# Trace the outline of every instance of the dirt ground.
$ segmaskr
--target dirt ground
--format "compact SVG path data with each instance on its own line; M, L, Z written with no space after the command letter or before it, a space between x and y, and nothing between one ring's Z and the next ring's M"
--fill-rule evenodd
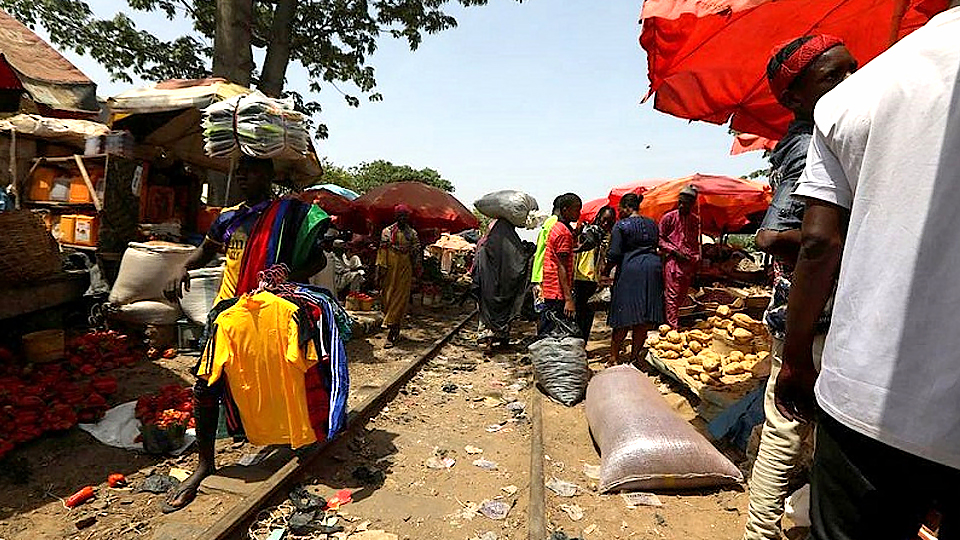
M532 369L522 344L494 355L480 352L473 341L474 322L470 322L367 426L332 444L326 460L303 474L302 483L326 498L344 487L354 491L354 501L342 508L346 530L384 530L405 539L527 539L530 478L531 426L527 413L535 391ZM27 484L14 484L15 471L4 470L0 479L0 540L151 538L158 540L173 539L204 530L290 455L289 450L276 452L265 462L248 468L235 465L242 456L262 449L226 440L218 441L218 464L224 469L203 487L197 500L183 511L165 516L159 513L160 496L106 488L103 482L109 472L123 472L135 486L152 472L167 472L172 466L190 471L197 463L193 450L180 458L161 459L103 446L76 428L61 437L46 437L15 452L15 460L29 473ZM599 456L589 434L583 404L568 408L542 398L545 480L556 478L577 484L581 489L575 497L562 498L546 490L547 528L586 540L605 538L709 538L737 540L742 534L748 498L744 488L677 494L658 494L663 506L628 508L620 495L599 495L583 465L600 465ZM463 309L415 312L405 340L395 349L383 350L383 333L349 342L352 408L376 391L401 367L428 348L467 313ZM117 373L122 392L115 401L121 403L173 381L189 382L192 356L149 363ZM695 417L695 400L657 377L665 398L680 414L702 430L703 422ZM601 370L610 333L599 315L591 348L591 368ZM87 484L98 486L98 499L70 512L57 501ZM509 508L505 520L484 516L481 505L493 501ZM87 515L98 518L94 526L78 531L73 523ZM520 337L533 333L533 326L525 323L515 330ZM455 460L450 468L430 468L444 458Z
M186 531L202 530L252 489L253 482L266 478L290 456L289 450L279 451L255 467L240 467L235 464L245 455L257 453L262 449L249 444L234 444L230 438L217 442L217 464L221 469L220 478L205 483L197 500L185 510L165 516L160 512L159 504L163 496L134 491L151 473L169 473L171 467L192 471L198 462L194 446L182 457L162 458L105 446L77 427L58 436L46 435L17 449L8 456L0 470L0 540L179 538ZM404 364L423 352L441 335L466 314L461 308L447 310L424 310L414 313L403 341L395 349L383 350L384 333L352 340L347 345L352 385L349 403L352 407L377 390L380 384ZM142 362L132 368L121 368L111 372L119 382L119 392L110 401L111 405L128 402L170 383L194 384L190 371L196 361L196 356L183 355L176 358ZM61 501L88 484L96 489L97 497L73 510L66 510ZM106 486L106 477L113 473L123 473L134 488L114 489ZM94 525L79 530L74 523L87 518L96 518Z
M532 368L522 347L492 355L481 354L467 335L460 334L404 388L396 399L360 433L335 445L331 459L306 474L302 483L323 496L343 488L356 489L355 502L342 509L348 534L353 529L383 530L402 539L527 539L530 480L531 425L526 413L534 392ZM746 492L741 487L693 493L659 495L664 506L628 508L620 495L598 495L596 481L585 475L583 465L599 465L599 456L588 431L583 404L568 408L542 397L545 481L555 477L581 486L581 493L571 498L561 498L547 490L546 508L549 532L562 531L571 538L697 538L738 539L742 533L747 503ZM667 400L685 419L695 420L694 404L656 376ZM601 342L610 335L598 318L591 368L600 370L607 351ZM510 511L505 520L492 519L481 514L477 506L490 499L508 503ZM435 456L452 457L456 462L448 469L431 469L426 462ZM584 516L574 521L560 506L576 505ZM496 470L485 470L473 464L479 458L495 462ZM529 324L518 329L522 335L535 331ZM703 430L702 420L693 423Z

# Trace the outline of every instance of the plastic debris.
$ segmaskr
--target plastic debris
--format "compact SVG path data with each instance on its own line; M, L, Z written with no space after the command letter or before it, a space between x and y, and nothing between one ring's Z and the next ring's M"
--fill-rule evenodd
M187 470L179 468L171 468L168 475L174 478L181 482L185 481L185 480L191 476L191 472Z
M586 477L595 480L600 480L601 470L600 466L583 463L583 472Z
M162 494L166 493L173 488L179 485L180 481L168 475L152 475L144 480L139 489L142 493L143 491L158 494Z
M583 536L589 535L598 529L598 525L596 524L592 524L583 530Z
M352 492L347 489L341 489L332 498L327 501L326 508L329 510L337 510L342 506L351 502L352 502Z
M455 465L456 461L454 458L447 457L441 458L437 456L433 456L427 459L425 463L428 468L435 469L447 469L451 468Z
M483 449L475 446L469 445L468 444L465 448L466 453L469 454L474 455L481 454L483 453Z
M487 531L480 535L476 535L469 540L498 540L498 536L495 532L491 531Z
M561 497L573 497L579 492L581 488L575 484L554 478L551 478L551 480L547 481L545 486L557 495Z
M480 458L482 459L473 460L473 465L479 468L490 471L498 469L498 464L496 462Z
M308 491L302 486L298 486L289 493L289 499L294 506L299 511L313 511L322 509L326 507L327 503L323 498Z
M479 510L484 516L494 520L502 520L506 518L512 506L502 501L492 500L485 500L480 506Z
M502 430L504 428L505 424L493 424L486 427L486 431L492 433L498 432Z
M584 512L582 508L575 504L564 504L559 506L568 516L573 522L580 521L584 516Z
M516 494L519 490L520 489L513 485L509 485L501 488L501 490L511 496Z
M646 492L627 492L625 493L621 493L621 496L625 502L628 508L635 508L638 506L648 506L659 507L664 505L655 494Z

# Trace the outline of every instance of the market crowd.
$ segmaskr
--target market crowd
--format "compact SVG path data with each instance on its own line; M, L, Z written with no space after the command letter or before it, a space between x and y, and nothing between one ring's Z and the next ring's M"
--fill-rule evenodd
M914 539L923 523L937 531L941 540L960 537L960 490L960 406L957 402L960 365L951 354L960 347L954 321L960 290L955 270L960 257L957 187L960 183L960 46L960 2L861 68L840 37L812 34L791 40L772 53L765 76L776 98L795 118L770 156L773 199L756 236L757 247L774 259L774 291L763 320L773 339L771 372L765 390L761 443L752 474L745 540L779 539L785 498L796 469L802 466L804 440L817 435L810 474L812 539ZM519 250L502 248L516 236L499 220L478 249L478 260L496 260L497 270L486 275L508 285L486 288L480 298L485 323L501 343L509 337L510 292L520 294L524 288L513 285L531 277L539 316L538 334L545 335L565 324L587 341L594 318L590 298L602 287L610 286L608 324L613 330L610 364L619 364L625 338L632 331L631 359L635 361L649 329L662 323L679 328L679 314L702 254L695 185L680 193L676 207L657 222L639 213L642 196L626 194L617 208L603 207L591 223L580 223L581 198L571 192L555 198L551 216L541 227L531 268L500 261L523 256Z

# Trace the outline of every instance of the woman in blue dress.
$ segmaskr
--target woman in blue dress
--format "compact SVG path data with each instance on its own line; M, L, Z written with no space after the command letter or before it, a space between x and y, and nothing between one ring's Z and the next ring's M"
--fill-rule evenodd
M604 276L609 276L615 267L616 272L611 289L611 301L608 317L608 325L613 328L610 365L619 364L622 345L628 331L632 331L631 361L636 361L650 327L663 323L665 319L662 263L657 253L658 239L658 230L656 222L639 214L639 208L642 197L631 193L622 197L619 208L621 218L613 228L610 248L608 252Z

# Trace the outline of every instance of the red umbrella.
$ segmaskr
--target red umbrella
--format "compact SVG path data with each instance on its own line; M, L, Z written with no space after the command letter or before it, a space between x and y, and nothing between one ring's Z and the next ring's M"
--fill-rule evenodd
M745 179L722 176L695 174L691 176L669 181L647 192L644 197L640 210L643 215L659 221L664 214L676 208L679 193L685 186L692 184L698 188L697 212L701 219L701 229L703 233L713 235L740 230L749 223L748 216L765 212L772 198L771 189L769 185Z
M301 192L298 196L301 201L313 203L319 206L327 213L331 215L341 215L351 213L355 208L352 201L341 195L333 192L324 188L319 189L312 189Z
M792 115L775 100L766 82L765 68L773 49L784 42L806 34L826 33L841 37L861 64L871 60L899 39L921 26L931 17L946 8L949 0L904 0L880 2L875 0L714 0L710 1L672 0L646 0L641 17L643 25L640 43L647 52L651 95L655 93L654 108L682 118L723 124L730 120L732 130L778 140L785 132Z
M590 201L583 204L580 217L580 222L592 222L600 210L605 206L609 205L609 200L605 197Z
M608 200L610 205L616 208L624 195L628 193L634 193L638 195L643 195L648 191L670 180L667 179L647 179L625 184L612 188L608 196Z
M479 221L461 202L446 192L419 182L397 182L383 185L370 190L352 202L366 219L381 224L391 223L395 218L395 207L401 203L411 208L411 220L417 229L437 229L443 232L456 232L479 227Z

